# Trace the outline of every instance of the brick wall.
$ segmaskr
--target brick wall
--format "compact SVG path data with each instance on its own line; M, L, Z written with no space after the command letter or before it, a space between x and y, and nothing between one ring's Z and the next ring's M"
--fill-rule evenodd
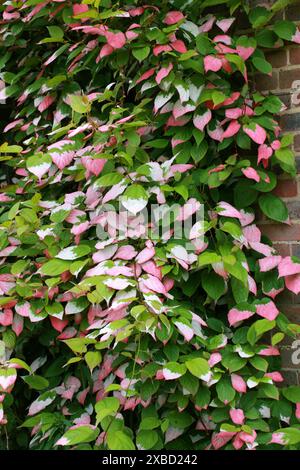
M287 108L279 118L283 133L294 133L294 150L296 157L298 176L293 180L284 176L280 177L279 184L274 193L283 198L288 206L291 225L282 225L263 220L260 226L263 233L273 240L278 251L282 256L293 255L300 256L300 45L292 45L276 51L265 51L266 57L273 67L272 77L258 74L256 78L256 89L262 92L271 91L283 101ZM293 364L292 356L295 349L298 345L292 340L286 340L281 347L283 362L283 373L288 382L300 385L300 364ZM296 296L289 292L284 292L277 298L282 310L293 323L300 323L300 295ZM300 23L300 0L286 9L285 13L280 13L280 17ZM274 1L258 1L253 3L265 6L274 3Z

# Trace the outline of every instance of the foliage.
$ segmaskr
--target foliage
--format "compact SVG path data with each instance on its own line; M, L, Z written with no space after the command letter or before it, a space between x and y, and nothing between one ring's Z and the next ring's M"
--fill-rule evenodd
M300 290L300 260L279 256L254 222L256 208L275 221L289 223L286 205L273 192L279 172L295 173L290 135L282 137L275 116L284 108L278 97L254 92L254 72L271 73L263 49L283 47L284 41L299 42L299 33L293 23L285 21L272 22L274 14L288 2L278 0L270 10L237 0L155 0L144 5L139 1L86 0L80 3L58 0L10 0L1 5L1 78L5 85L0 93L3 108L1 157L0 311L0 419L3 447L49 449L65 446L78 449L249 449L296 448L299 443L300 390L293 386L276 386L282 381L278 343L299 333L299 326L290 323L273 301L285 286L297 294ZM192 223L190 231L177 238L172 230L164 230L167 212L158 215L159 236L151 226L145 235L139 218L143 209L158 203L168 212L174 202L180 205L171 222L192 220L193 214L203 208L204 222ZM102 210L108 202L117 213L118 222L122 221L119 203L130 212L129 226L118 232L110 223L110 213ZM249 28L241 32L240 18L249 19Z

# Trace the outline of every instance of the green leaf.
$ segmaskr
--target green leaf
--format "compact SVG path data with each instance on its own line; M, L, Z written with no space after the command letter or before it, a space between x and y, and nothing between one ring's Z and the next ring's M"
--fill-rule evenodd
M273 29L278 36L282 39L287 40L291 40L294 35L296 32L296 26L294 22L285 20L281 20L283 21L277 21L273 27Z
M281 428L274 432L283 438L282 439L282 440L285 445L294 445L299 443L300 441L300 429L299 429L291 427L289 428Z
M268 362L264 359L261 357L257 355L257 356L250 358L250 360L249 361L254 368L261 371L266 372L268 368Z
M40 175L42 174L42 175L46 173L50 168L52 164L52 160L50 156L46 154L44 155L39 154L39 155L32 156L27 159L26 160L26 166L29 171L35 175L40 179Z
M252 62L256 69L265 74L270 74L272 71L272 65L263 58L261 57L253 57L252 60Z
M111 415L115 415L119 408L120 404L118 399L114 397L105 397L105 398L97 402L95 406L95 410L97 418L97 423L101 422L104 418Z
M276 400L280 399L279 398L279 391L276 385L263 383L261 384L260 385L260 391L262 391L266 397Z
M293 176L295 173L295 156L293 151L289 148L285 148L286 146L287 145L283 146L279 149L275 151L275 154L276 158L280 163L281 168L288 173L291 173Z
M0 145L0 153L14 153L18 154L23 150L21 146L15 145L10 145L6 142Z
M62 443L59 445L75 445L77 444L90 442L96 440L97 437L100 431L98 428L94 429L91 427L83 425L80 426L74 429L70 429L62 436L61 440L63 439Z
M95 185L98 187L108 187L113 186L119 183L123 180L124 180L124 176L119 173L115 172L113 173L109 173L102 176L95 181Z
M203 34L199 34L196 39L196 46L198 51L203 55L207 55L214 51L214 49L212 43L208 37L207 35L202 33Z
M215 263L220 262L222 258L221 257L221 256L214 252L204 251L206 252L202 253L198 256L198 266L201 267Z
M224 377L217 383L216 388L217 393L219 400L226 404L234 399L235 395L235 391L231 384L231 382L229 378Z
M68 270L69 266L70 266L70 262L68 261L56 259L52 259L44 264L41 268L41 272L45 275L50 276L55 276L59 275Z
M275 327L276 323L274 320L270 321L266 319L261 319L263 320L258 320L254 323L251 326L248 331L247 336L248 342L253 346L264 333L271 330Z
M234 298L237 304L244 303L242 302L247 302L249 293L249 289L248 286L243 283L239 280L233 277L232 276L231 283L231 287Z
M101 361L101 353L98 351L90 351L85 354L85 360L89 368L91 373L92 373L93 369L99 365Z
M208 362L205 359L201 358L197 358L186 361L185 364L187 368L191 373L193 375L200 379L206 376L208 373L210 369Z
M89 113L91 109L91 104L89 100L86 96L78 95L70 95L69 97L70 105L73 111L78 112L76 113L82 114Z
M49 384L48 380L41 376L37 375L27 375L29 376L22 377L24 381L25 382L33 389L38 390L42 390L48 387L50 385Z
M201 9L203 9L209 7L220 5L226 3L227 3L228 0L204 0L204 2L201 2Z
M70 246L60 251L55 257L64 260L74 260L82 257L85 256L90 253L91 249L88 245L77 245L73 246Z
M280 332L276 333L276 334L272 336L272 340L271 342L272 346L274 346L279 343L284 339L285 335L284 333Z
M289 386L289 387L282 389L282 393L286 399L290 401L295 404L300 402L300 387L298 386Z
M288 219L288 210L286 204L278 197L272 194L265 194L260 196L258 201L260 208L265 215L269 218L276 221L281 222L286 222Z
M135 215L146 207L148 200L148 195L144 187L138 184L133 184L127 188L121 197L122 204L127 210Z
M272 18L272 14L268 9L259 6L254 8L250 9L249 15L249 19L254 29L255 28L259 28L263 26L268 23L268 21Z
M64 340L64 343L75 353L84 353L88 350L87 349L85 338L70 338L72 339Z
M140 424L140 430L143 430L148 431L154 429L160 426L161 422L158 418L154 417L147 417L143 419L142 420Z
M152 430L151 432L144 430L140 430L137 434L136 440L137 448L140 450L147 450L153 448L157 442L159 437L157 432Z
M107 436L107 440L108 448L111 450L135 450L135 446L132 440L125 432L121 431L117 431L115 432L108 432Z
M203 271L202 276L202 286L203 288L206 292L212 299L217 300L225 293L226 289L226 285L223 278L220 276L213 272L208 273Z
M150 48L149 46L145 46L143 47L133 48L132 51L133 56L140 62L146 59L148 56L150 52Z

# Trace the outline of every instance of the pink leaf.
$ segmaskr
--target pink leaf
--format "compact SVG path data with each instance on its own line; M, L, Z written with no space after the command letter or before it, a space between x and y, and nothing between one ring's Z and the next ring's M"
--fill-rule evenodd
M86 169L92 173L97 176L101 173L107 160L105 159L94 159L90 157L86 156L82 156L81 159L83 165Z
M221 431L220 433L214 434L213 435L211 442L215 450L217 450L219 449L228 443L232 438L232 437L236 435L236 432Z
M51 106L51 105L55 100L54 96L48 95L47 96L46 95L38 106L38 109L41 113Z
M155 68L151 68L141 75L141 76L136 82L137 84L141 82L142 81L146 80L152 76L153 76L155 72Z
M256 143L259 144L263 144L265 141L267 136L266 135L266 131L260 125L255 123L255 128L254 130L250 128L246 127L246 125L243 126L243 129L246 134Z
M236 48L238 53L241 58L245 61L252 55L255 49L252 47L244 47L240 45L237 45Z
M144 285L149 289L157 293L166 294L166 290L165 287L161 281L157 278L151 275L147 275L149 276L145 279L144 280Z
M121 32L115 33L108 31L110 32L106 32L105 37L106 35L107 43L114 49L119 49L123 47L126 43L126 38L125 34Z
M18 337L21 333L22 333L24 324L24 321L22 317L18 315L14 315L12 327L12 329Z
M136 257L136 262L140 264L146 263L148 261L155 255L155 250L153 247L147 248L149 247L145 247Z
M241 169L242 173L249 179L253 179L254 181L259 182L260 181L260 177L258 173L254 168L250 167L246 168Z
M231 380L232 386L237 392L242 393L246 393L247 388L246 383L244 380L240 375L236 374L232 374L231 376Z
M280 372L276 371L274 372L270 372L265 374L265 377L271 378L273 382L283 382L284 380L284 379Z
M184 323L183 323L179 321L174 322L174 323L178 329L181 334L182 334L186 341L190 341L193 337L194 336L194 332L192 328Z
M163 21L164 23L168 25L172 25L177 23L185 18L185 16L179 11L172 11L168 12Z
M194 115L193 122L195 127L201 131L203 131L205 127L210 121L212 118L212 114L210 110L208 109L202 114L198 114Z
M265 144L263 144L258 147L258 165L262 160L263 162L263 163L268 161L270 157L271 157L273 153L273 149Z
M175 119L176 119L186 114L187 113L194 111L196 107L193 105L188 104L184 105L181 104L180 101L177 101L174 106L173 109L173 115Z
M212 367L216 364L220 362L222 359L222 357L220 353L212 353L209 358L208 362L210 366L211 367Z
M62 170L71 163L75 155L75 152L73 151L67 151L65 152L60 153L58 152L54 152L50 154L51 157L54 164L61 170Z
M177 221L184 221L186 220L198 211L201 207L201 203L194 198L191 198L181 207L178 215L176 218Z
M259 353L258 354L262 356L279 356L280 354L279 349L273 346L269 346L269 347L261 349Z
M278 269L279 273L279 277L283 277L300 273L300 263L295 262L290 256L284 258L279 262Z
M226 217L231 217L240 219L242 218L242 214L230 204L224 201L222 201L218 204L218 208L221 209L219 212L220 215Z
M115 290L123 290L127 288L130 284L126 279L118 278L114 278L116 279L108 279L104 281L103 280L104 284L111 288Z
M8 326L12 324L13 322L13 311L10 309L7 308L2 311L0 311L0 325L4 326Z
M240 123L236 120L232 120L223 134L223 139L229 138L237 134L241 127Z
M297 295L300 293L300 274L297 274L288 276L285 278L285 282L286 288L292 292Z
M181 40L176 40L171 42L171 48L180 53L184 53L187 52L187 49L184 42Z
M209 55L204 58L204 68L206 72L211 71L215 72L219 71L222 67L222 60L214 56L210 55Z
M217 26L225 33L227 32L235 20L235 18L230 18L226 19L218 20L216 23Z
M273 301L269 301L268 303L264 304L257 304L256 307L256 311L258 315L271 321L275 320L276 318L279 314L279 312L276 306Z
M137 253L133 246L129 245L125 245L125 246L120 247L114 257L115 259L130 260L134 258L137 254Z
M110 45L109 44L105 44L101 49L99 54L96 59L96 63L98 64L102 58L110 55L114 52L114 48Z
M271 270L278 266L278 265L282 259L282 257L280 256L270 256L259 260L260 271L262 272L266 272Z
M242 409L236 409L232 408L229 412L231 419L232 420L234 424L241 425L245 424L244 423L245 417L244 413Z
M87 12L89 8L88 5L78 4L74 4L72 8L73 10L73 15L76 16L81 14Z
M298 420L300 420L300 403L296 403L296 408L295 415Z
M243 112L241 108L229 108L231 109L226 109L225 114L226 117L230 119L236 119L240 118L243 114Z
M170 45L164 44L166 45L157 45L153 48L153 52L154 56L158 56L160 54L164 52L168 52L172 51L172 47Z
M168 63L170 64L166 67L161 68L157 74L155 79L157 84L160 84L163 79L167 77L173 68L173 64L172 63Z
M272 434L272 438L270 442L270 443L284 445L286 444L286 442L284 438L284 433L280 433L274 433Z
M245 310L239 310L236 308L234 308L230 310L228 314L228 319L230 326L234 325L239 322L247 319L254 315L254 312Z

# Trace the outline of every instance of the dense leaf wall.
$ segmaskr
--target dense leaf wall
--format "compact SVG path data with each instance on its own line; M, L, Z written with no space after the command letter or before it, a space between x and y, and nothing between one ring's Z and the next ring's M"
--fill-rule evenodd
M276 116L284 107L278 96L267 96L253 89L254 73L270 74L272 70L262 49L283 47L285 41L300 43L300 34L293 22L273 18L288 2L276 1L271 9L260 7L249 9L247 2L211 0L155 1L145 5L138 1L30 1L7 1L1 8L2 139L1 151L0 314L0 415L2 448L54 449L63 446L88 449L213 449L296 448L299 442L300 388L281 383L279 342L299 334L299 325L291 324L274 302L284 287L297 294L300 290L300 259L279 256L255 223L256 209L275 222L288 223L288 210L280 198L272 193L279 173L295 174L290 135L281 136ZM154 207L163 209L152 224L144 225L141 216ZM251 28L246 34L238 26L241 15L248 16ZM179 237L175 229L176 223L190 223L190 229ZM199 212L204 219L194 222ZM124 226L125 213L130 219Z

